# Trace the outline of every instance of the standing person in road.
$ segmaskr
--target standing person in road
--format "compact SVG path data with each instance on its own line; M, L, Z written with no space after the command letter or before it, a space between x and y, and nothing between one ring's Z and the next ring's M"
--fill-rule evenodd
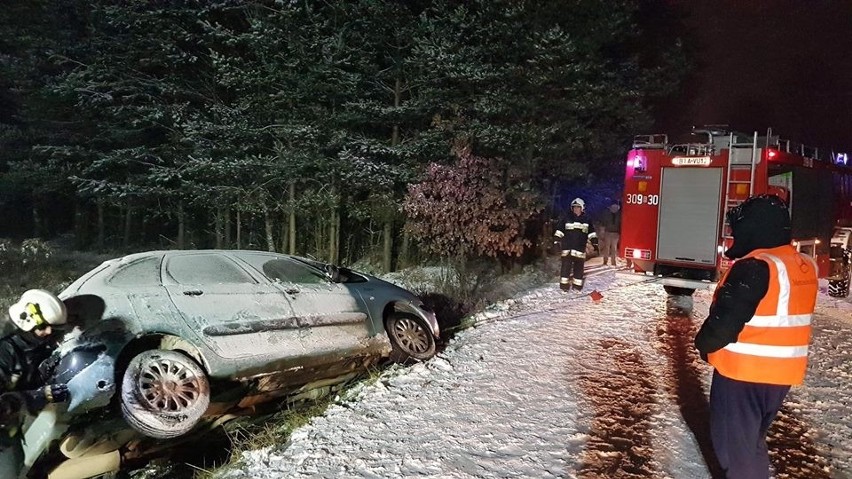
M603 213L600 218L600 224L603 232L602 237L598 236L601 241L601 255L603 259L603 265L607 265L609 259L611 265L617 266L616 258L619 256L618 251L618 247L620 238L621 218L620 206L617 202L613 202Z
M585 202L580 198L575 198L571 204L571 212L565 220L560 222L566 231L558 230L553 234L561 239L561 261L560 288L566 291L572 289L579 291L584 287L584 267L586 256L586 245L590 237L595 237L594 228L590 219L585 213Z
M27 290L9 310L11 319L18 329L14 332L0 339L0 478L17 478L23 466L23 456L20 427L25 412L35 414L48 403L65 401L68 397L68 389L66 384L45 385L38 368L40 364L51 355L57 344L53 328L67 323L67 313L64 303L54 295L44 290Z
M715 292L708 316L694 340L701 356L714 366L710 395L710 427L713 447L728 479L769 478L769 460L765 436L791 386L802 384L805 375L813 314L818 290L817 265L811 257L800 253L791 245L791 223L786 205L778 196L762 195L750 198L727 213L734 241L724 255L737 260L722 278Z

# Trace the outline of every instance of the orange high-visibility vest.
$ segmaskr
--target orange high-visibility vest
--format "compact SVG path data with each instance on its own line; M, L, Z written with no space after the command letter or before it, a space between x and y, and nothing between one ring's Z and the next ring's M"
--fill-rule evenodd
M770 275L768 291L759 304L753 317L747 322L734 343L708 355L708 361L726 378L757 383L781 385L797 385L803 382L807 365L808 347L811 335L811 320L815 307L818 285L817 265L811 257L797 252L791 244L769 249L757 249L744 257L764 260L769 266ZM719 284L724 284L727 273Z

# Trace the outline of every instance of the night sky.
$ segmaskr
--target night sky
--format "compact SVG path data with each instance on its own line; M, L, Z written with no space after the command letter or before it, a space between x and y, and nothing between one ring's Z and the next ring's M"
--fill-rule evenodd
M765 133L768 126L783 138L823 148L852 152L852 0L667 0L668 6L683 15L685 23L684 41L696 56L696 71L688 78L683 91L662 105L657 114L657 132L673 134L685 132L693 125L727 124L737 131Z

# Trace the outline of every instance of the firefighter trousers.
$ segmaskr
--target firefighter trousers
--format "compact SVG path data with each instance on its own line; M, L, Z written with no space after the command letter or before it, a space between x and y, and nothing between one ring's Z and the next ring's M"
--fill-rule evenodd
M582 290L584 283L584 273L585 255L583 252L583 257L578 256L578 253L571 250L567 255L565 250L561 258L560 288L564 290L570 290L572 287L576 290ZM573 256L571 252L575 253Z
M710 394L710 421L711 437L714 450L727 479L769 479L769 459L766 441L766 434L791 386L751 383L726 378L714 370Z

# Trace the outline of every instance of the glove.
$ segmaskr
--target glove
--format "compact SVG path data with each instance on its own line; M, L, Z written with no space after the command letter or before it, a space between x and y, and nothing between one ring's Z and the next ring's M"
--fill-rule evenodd
M562 231L558 230L556 230L554 234L554 236L559 237L557 238L562 238L564 237L564 233Z
M35 412L44 408L49 403L54 403L63 402L67 400L69 396L68 386L65 384L51 384L38 389L23 392L28 408L31 412Z
M49 380L52 376L56 367L59 362L59 356L55 354L42 361L38 367L38 371L40 376L43 381Z

